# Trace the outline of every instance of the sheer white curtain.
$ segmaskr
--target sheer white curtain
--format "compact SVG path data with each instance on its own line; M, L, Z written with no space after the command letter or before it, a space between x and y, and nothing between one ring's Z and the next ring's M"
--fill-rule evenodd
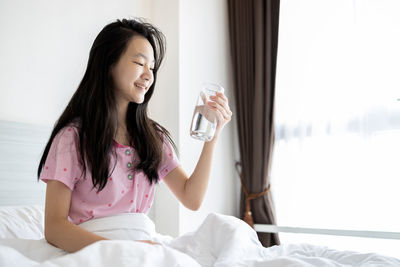
M284 226L400 232L400 100L400 12L400 0L281 0L275 111L276 136L272 166L271 181L276 208L278 225ZM400 240L387 240L291 234L280 234L282 243L291 242L312 242L344 249L378 252L399 257Z

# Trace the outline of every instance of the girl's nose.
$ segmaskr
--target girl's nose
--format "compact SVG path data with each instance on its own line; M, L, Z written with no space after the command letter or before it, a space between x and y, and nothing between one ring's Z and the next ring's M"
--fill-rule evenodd
M151 79L153 74L151 70L149 68L145 68L144 73L143 71L142 76L145 80L149 80Z

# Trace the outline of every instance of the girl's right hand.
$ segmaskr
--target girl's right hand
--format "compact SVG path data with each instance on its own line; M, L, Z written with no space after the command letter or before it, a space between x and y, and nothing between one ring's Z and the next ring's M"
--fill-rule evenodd
M152 240L135 240L138 242L142 242L154 245L161 245L161 243L150 241Z

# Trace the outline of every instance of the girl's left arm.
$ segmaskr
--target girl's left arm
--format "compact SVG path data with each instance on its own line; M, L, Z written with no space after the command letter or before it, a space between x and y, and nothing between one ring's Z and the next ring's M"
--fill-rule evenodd
M215 134L212 140L204 143L201 155L195 169L190 177L188 177L182 168L178 167L171 171L163 180L178 199L184 206L192 210L199 210L208 186L214 149L220 132L225 125L231 120L232 112L231 112L228 104L228 100L225 95L221 93L217 93L217 96L207 103L216 112L217 118L217 125Z

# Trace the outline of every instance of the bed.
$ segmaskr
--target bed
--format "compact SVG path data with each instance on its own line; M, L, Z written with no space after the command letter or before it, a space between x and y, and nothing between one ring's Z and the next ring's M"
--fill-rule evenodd
M36 182L35 169L44 145L50 132L49 128L29 124L0 121L0 147L1 151L0 162L0 266L165 266L400 266L400 260L377 254L335 250L310 244L288 244L266 248L262 247L254 230L241 220L231 216L214 213L210 213L196 231L184 234L175 238L156 233L152 220L145 214L123 214L99 221L86 223L82 227L111 239L94 243L75 253L68 253L49 244L44 238L44 200L45 184ZM160 243L160 245L154 245L133 241L145 237Z

